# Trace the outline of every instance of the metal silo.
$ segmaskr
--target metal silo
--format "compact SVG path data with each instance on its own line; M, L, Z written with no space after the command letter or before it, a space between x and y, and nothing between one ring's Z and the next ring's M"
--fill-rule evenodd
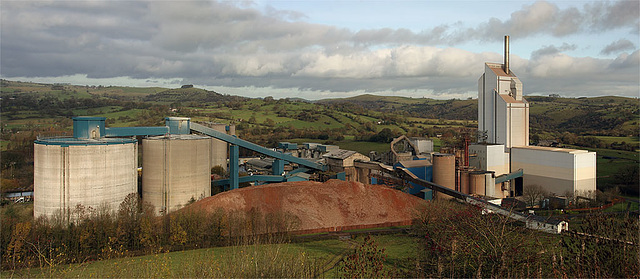
M73 212L77 205L95 209L102 206L106 206L115 211L129 193L137 193L137 141L133 139L116 139L100 138L104 133L105 117L78 117L74 119L74 138L40 138L34 142L34 216L60 217L62 221L73 220Z
M466 169L462 169L461 171L460 169L460 192L464 193L465 194L470 194L470 180L469 182L470 176L470 170Z
M483 171L473 171L469 173L470 194L483 195L485 195L485 172Z
M225 171L228 169L227 161L228 155L228 145L226 142L213 138L211 140L211 167L218 166L218 165L222 166ZM227 125L225 124L214 123L208 125L215 130L223 133L227 133Z
M197 200L211 195L211 179L210 175L211 165L211 138L204 136L187 134L177 135L172 134L163 136L153 137L143 140L143 160L142 199L154 206L157 212L170 212L178 209L189 203L192 199Z
M437 153L433 155L433 182L442 186L444 186L450 189L455 190L455 156L451 154ZM439 193L438 192L437 198L444 198L448 199L452 197Z

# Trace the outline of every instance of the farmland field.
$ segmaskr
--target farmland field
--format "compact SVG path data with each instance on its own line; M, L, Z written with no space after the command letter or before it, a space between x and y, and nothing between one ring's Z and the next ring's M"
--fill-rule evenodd
M287 274L295 274L298 269L302 270L306 264L311 266L318 277L321 273L323 277L334 277L338 276L337 270L332 266L336 263L336 258L350 252L355 246L362 242L363 237L359 236L352 240L327 239L283 244L245 245L191 250L134 257L129 257L68 265L61 265L50 268L40 268L1 272L3 278L15 277L42 278L60 277L107 278L133 278L202 277L203 273L210 274L216 274L220 277L256 277L261 270L266 270L275 263L284 265L289 269L281 270ZM386 269L406 273L410 271L417 255L417 239L403 234L397 235L381 235L373 237L379 248L384 248L386 256L385 263Z

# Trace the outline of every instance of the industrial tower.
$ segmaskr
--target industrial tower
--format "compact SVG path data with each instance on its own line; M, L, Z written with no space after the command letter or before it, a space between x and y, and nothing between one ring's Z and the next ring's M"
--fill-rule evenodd
M479 130L481 135L486 135L486 138L479 139L479 141L491 144L501 144L505 146L505 151L512 147L519 146L528 146L529 140L529 104L523 97L523 90L521 81L516 76L509 68L509 36L505 36L504 64L494 63L485 63L485 68L484 73L478 80L479 105L478 110L478 120Z

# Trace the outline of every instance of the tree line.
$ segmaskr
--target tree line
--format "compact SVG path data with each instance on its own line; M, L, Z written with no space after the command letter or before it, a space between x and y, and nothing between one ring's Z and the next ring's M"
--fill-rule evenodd
M482 213L482 209L448 201L437 200L430 203L417 214L414 230L421 242L420 254L417 260L417 270L413 277L446 277L457 278L486 277L509 278L519 277L525 278L634 278L640 274L640 247L638 240L639 223L637 217L606 215L599 213L591 214L584 218L582 222L572 222L574 227L572 232L558 236L527 229L503 216Z
M116 213L105 207L95 209L77 205L72 211L72 222L65 222L58 218L41 218L33 219L31 210L22 211L16 206L7 206L2 210L0 249L2 269L14 269L38 267L50 267L67 264L188 249L244 244L266 241L270 243L279 243L287 240L289 231L295 230L298 221L296 217L283 213L265 213L254 210L247 212L226 212L220 209L212 212L204 210L183 210L160 216L154 214L151 206L145 203L135 194L131 194L122 202Z

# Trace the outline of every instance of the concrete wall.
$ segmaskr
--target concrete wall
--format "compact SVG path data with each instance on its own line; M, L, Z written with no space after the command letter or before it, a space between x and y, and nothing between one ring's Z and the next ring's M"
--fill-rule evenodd
M511 149L512 170L522 168L524 171L523 179L524 187L535 184L539 185L552 194L561 195L568 193L582 195L582 192L594 192L596 189L596 153L583 150L535 147L517 147Z
M223 167L225 171L228 170L228 161L227 163L228 155L228 144L225 142L217 139L211 138L211 167L219 165ZM223 124L213 123L215 124L208 125L213 129L223 133L227 133L226 128L227 124Z
M476 168L476 169L488 171L494 171L496 176L509 173L509 154L504 152L504 145L475 144L471 144L469 147L470 154L478 154L474 157L470 157L469 165Z
M359 153L356 153L344 159L343 164L344 167L350 167L354 166L354 161L357 160L364 161L366 162L370 160L369 157Z
M166 208L169 213L186 205L192 198L196 200L202 197L207 197L211 195L211 179L210 175L211 163L211 138L193 135L172 135L168 136L155 137L143 140L143 164L142 199L154 206L157 214Z
M478 81L478 127L479 131L487 131L487 143L504 144L506 149L512 146L524 146L528 145L529 135L529 105L522 97L522 85L518 78L514 76L508 76L498 75L491 69L502 65L501 64L489 63L485 63L485 71ZM508 97L503 98L501 94Z
M63 213L65 220L69 220L69 215L78 204L95 209L102 206L106 206L113 210L117 210L120 204L129 193L137 193L137 143L101 145L71 145L67 146L57 145L34 144L34 217L44 216L51 217L58 214Z
M417 149L416 154L433 152L433 141L429 139L410 139L410 140L418 150Z

